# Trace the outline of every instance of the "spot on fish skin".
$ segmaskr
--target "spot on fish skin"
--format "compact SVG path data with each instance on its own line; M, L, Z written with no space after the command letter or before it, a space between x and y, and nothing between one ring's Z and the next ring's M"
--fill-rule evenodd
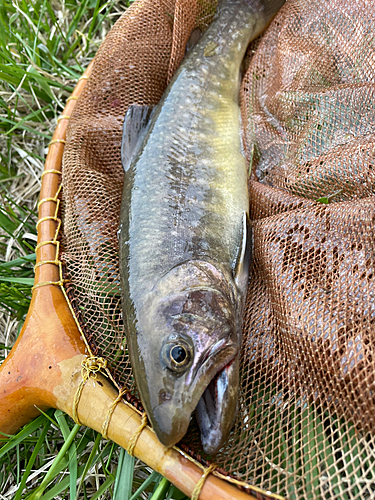
M216 50L218 46L218 44L212 41L207 44L204 50L204 56L206 57L210 57L216 54Z
M161 390L159 393L159 404L163 404L163 403L171 400L172 396L173 395L169 392L164 390Z

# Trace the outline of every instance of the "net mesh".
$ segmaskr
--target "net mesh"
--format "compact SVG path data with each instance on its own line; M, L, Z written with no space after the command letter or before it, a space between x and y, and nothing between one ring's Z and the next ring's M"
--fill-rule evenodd
M241 391L238 417L227 444L214 459L222 471L247 485L259 486L258 496L282 495L292 498L363 499L375 496L375 393L373 352L375 344L374 251L375 85L375 7L369 2L291 0L282 8L261 40L248 48L248 65L240 92L246 154L253 173L249 182L254 240L254 255L245 315L241 365ZM71 117L63 163L63 253L70 298L94 353L106 357L117 386L130 388L136 397L122 322L119 285L117 236L123 180L120 152L123 119L129 104L156 104L182 58L190 32L198 26L203 31L212 20L217 2L213 0L139 0L131 6L110 32L95 58L93 71ZM204 462L197 428L194 422L182 446Z

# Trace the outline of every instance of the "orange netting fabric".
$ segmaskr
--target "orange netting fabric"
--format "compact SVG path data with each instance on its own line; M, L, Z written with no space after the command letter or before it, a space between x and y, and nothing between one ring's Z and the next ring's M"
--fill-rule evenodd
M375 490L375 386L374 375L375 318L374 183L375 155L375 7L368 1L291 0L279 12L254 52L249 48L250 65L244 77L241 96L245 149L253 174L249 184L254 238L254 257L245 316L241 372L241 394L238 417L227 445L214 458L220 469L245 484L256 486L265 492L296 498L373 498ZM117 238L123 179L120 152L123 119L129 104L156 104L183 57L185 45L193 28L206 29L216 10L216 0L139 0L117 21L95 58L93 71L71 117L63 163L64 230L62 259L65 263L70 296L93 352L105 358L118 385L135 391L122 323L119 283ZM194 424L184 445L201 455L199 433Z

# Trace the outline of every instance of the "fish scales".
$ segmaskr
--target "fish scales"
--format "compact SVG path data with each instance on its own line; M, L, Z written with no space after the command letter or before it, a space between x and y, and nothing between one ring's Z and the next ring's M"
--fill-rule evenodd
M167 445L175 444L186 431L190 417L204 391L206 404L200 403L200 420L203 444L208 452L214 453L223 442L234 418L238 389L230 386L238 383L238 354L241 341L242 308L246 292L246 280L236 281L239 264L245 252L246 227L244 214L248 213L247 166L241 150L239 104L240 68L248 43L260 33L282 2L272 2L272 9L266 14L256 10L245 0L224 1L219 16L184 60L155 110L143 141L125 176L120 235L120 259L125 325L133 369L142 400L159 439ZM222 407L229 406L227 419L210 399L223 398Z
M244 23L245 9L239 10L221 21L215 33L208 33L206 45L193 48L188 59L178 72L155 121L146 144L139 156L134 176L130 210L132 217L130 247L130 289L135 278L135 288L150 289L165 271L178 263L193 259L207 258L233 269L241 235L243 210L248 211L248 201L245 161L241 153L238 100L239 88L239 67L248 42L248 24L254 23L254 16L248 16L248 23ZM217 43L216 54L204 56L205 46L211 42ZM226 43L228 35L234 40L234 44ZM231 24L230 33L225 31ZM138 281L143 277L142 286Z

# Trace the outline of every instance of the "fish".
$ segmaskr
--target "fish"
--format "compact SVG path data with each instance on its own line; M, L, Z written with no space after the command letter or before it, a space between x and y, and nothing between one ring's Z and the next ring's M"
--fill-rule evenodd
M227 439L236 416L239 390L239 366L243 316L252 250L251 226L249 222L248 169L242 150L239 96L241 66L248 44L261 33L284 2L280 0L266 0L262 3L245 0L227 0L221 2L217 16L207 31L187 54L167 88L160 102L154 107L132 105L127 111L123 126L121 157L125 173L119 232L119 259L124 327L134 376L142 404L160 442L169 448L179 442L186 434L194 411L199 427L204 452L215 455Z

